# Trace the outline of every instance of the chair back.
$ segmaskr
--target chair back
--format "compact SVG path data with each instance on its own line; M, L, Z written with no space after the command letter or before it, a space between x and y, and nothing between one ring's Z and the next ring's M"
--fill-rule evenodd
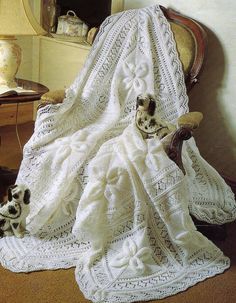
M207 40L207 36L205 31L199 23L192 19L186 16L182 15L171 9L168 9L162 6L160 6L165 16L170 23L176 43L177 50L179 54L180 60L182 62L186 85L188 91L198 82L198 78L203 65L204 60L206 51Z

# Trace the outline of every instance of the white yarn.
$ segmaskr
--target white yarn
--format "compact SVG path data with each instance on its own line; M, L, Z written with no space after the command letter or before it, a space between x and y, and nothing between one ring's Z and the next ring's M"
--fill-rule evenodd
M222 272L229 266L229 261L218 248L196 230L189 213L208 222L220 224L234 220L236 216L236 208L233 193L214 169L202 159L193 139L186 143L183 153L186 175L166 156L162 142L157 139L143 140L133 123L137 94L149 92L157 101L157 109L162 118L174 123L180 115L188 111L188 103L182 70L169 24L158 5L147 8L127 11L107 18L102 25L93 47L82 71L68 90L63 104L48 106L39 110L34 133L24 148L24 156L17 182L24 183L32 190L31 209L28 221L29 235L22 239L7 237L0 240L0 259L3 266L17 272L27 272L35 270L65 268L76 266L76 279L85 296L94 302L133 302L143 300L159 299L179 292L198 282Z

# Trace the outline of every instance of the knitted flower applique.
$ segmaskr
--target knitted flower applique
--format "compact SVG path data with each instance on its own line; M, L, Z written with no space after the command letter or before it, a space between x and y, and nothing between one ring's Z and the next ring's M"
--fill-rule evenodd
M145 91L147 86L144 78L147 76L148 72L148 65L145 63L144 62L137 65L137 66L131 63L129 63L125 62L123 66L124 72L125 73L123 81L124 84L126 89L129 90L132 88L137 92L141 92Z
M89 150L91 146L91 139L88 138L88 134L85 130L74 133L73 135L60 138L56 139L53 143L47 147L47 151L53 153L54 157L52 163L52 169L56 170L61 168L62 164L64 163L67 168L67 171L71 171L74 165L78 162L80 158L84 157Z
M135 242L131 239L126 239L123 244L122 251L121 253L117 254L113 260L111 262L111 266L113 267L120 268L124 267L128 268L128 267L133 271L139 274L143 274L146 270L146 261L150 260L151 256L151 249L147 247L145 247L139 248Z

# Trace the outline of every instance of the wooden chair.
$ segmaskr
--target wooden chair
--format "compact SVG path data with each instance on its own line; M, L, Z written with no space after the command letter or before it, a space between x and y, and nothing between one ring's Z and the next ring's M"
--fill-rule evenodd
M188 92L198 81L199 74L201 70L203 63L206 50L207 38L206 33L200 24L195 21L172 10L161 6L161 8L164 14L169 21L175 38L176 44L180 59L182 63L185 76L185 81ZM51 92L44 94L41 98L41 103L39 104L39 108L49 104L53 104L60 103L63 101L65 94L65 90L59 90Z
M188 93L199 80L200 73L203 66L207 44L207 36L205 31L199 23L190 18L165 7L161 6L161 8L165 16L170 23L176 43L176 45L180 60L182 64L185 77L185 82ZM184 140L188 140L192 135L193 129L186 127L181 127L174 134L168 150L169 157L184 171L181 154L182 145ZM198 221L194 219L196 225L199 230L210 238L221 239L225 238L226 235L225 226L213 225ZM64 90L51 92L42 95L40 107L44 106L51 103L59 103L63 102L64 96ZM230 185L236 195L236 181L225 178L226 183Z
M190 91L197 82L202 68L205 56L207 43L207 36L205 31L201 25L195 21L172 10L161 6L161 8L165 16L170 23L176 43L176 45L180 60L182 64L185 77L185 80L187 91ZM186 127L182 127L176 131L170 144L168 154L171 159L184 171L183 167L181 153L182 145L184 140L188 140L192 135L192 130Z
M180 59L182 63L185 76L185 81L188 92L189 92L198 81L200 73L203 66L205 54L206 54L207 40L207 36L205 31L201 25L197 22L172 10L161 7L166 17L169 21L171 25ZM182 148L183 140L188 140L192 135L192 131L186 128L180 128L174 135L171 143L169 147L169 157L177 163L179 167L182 167L181 148ZM194 219L196 225L199 231L200 231L211 239L222 240L226 238L226 226L222 226L209 224ZM230 179L224 176L222 176L233 191L236 196L236 181Z
M202 27L196 22L169 9L162 7L162 9L166 17L170 22L174 35L181 62L182 62L185 75L186 85L189 91L197 82L199 74L203 63L206 46L206 34ZM183 140L190 138L192 134L188 129L180 129L175 135L170 146L169 151L170 158L174 160L182 168L181 149ZM17 170L13 171L6 168L0 167L0 198L5 193L6 187L14 183L17 175ZM49 104L62 103L65 96L65 90L59 90L44 94L41 98L41 103L39 104L39 108Z
M176 43L178 53L183 66L183 68L187 90L190 91L199 80L200 73L202 68L206 52L207 40L207 36L205 31L199 23L170 9L160 6L164 14L169 21L173 32ZM179 167L184 171L181 155L182 144L184 140L188 140L192 135L193 130L187 127L182 127L176 131L169 147L168 154L171 159L176 162ZM222 239L225 235L225 231L224 227L208 224L195 220L197 228L210 237L215 236ZM41 98L41 102L39 108L49 104L62 103L66 92L62 90L60 91L51 92L44 94ZM236 182L225 178L226 182L230 185L236 195Z

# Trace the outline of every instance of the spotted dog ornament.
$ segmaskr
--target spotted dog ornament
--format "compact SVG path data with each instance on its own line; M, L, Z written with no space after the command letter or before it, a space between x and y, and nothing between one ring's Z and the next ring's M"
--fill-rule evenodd
M176 126L161 119L161 117L156 113L155 112L156 107L156 103L152 96L147 94L142 94L137 97L137 108L135 120L136 125L145 139L153 138L157 137L160 139L164 138L166 136L176 130Z
M30 209L29 205L30 201L30 190L24 185L11 185L8 190L8 201L0 204L0 238L4 236L9 236L14 235L19 238L21 238L24 236L26 229L26 217L28 216Z

